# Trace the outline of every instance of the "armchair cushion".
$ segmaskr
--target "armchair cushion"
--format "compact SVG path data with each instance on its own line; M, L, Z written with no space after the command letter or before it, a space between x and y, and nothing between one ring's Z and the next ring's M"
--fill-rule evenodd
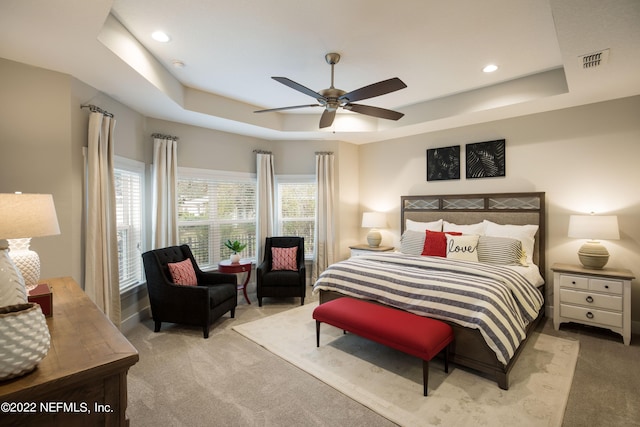
M272 271L283 270L298 271L297 262L297 254L298 246L292 247L272 247Z
M192 286L197 286L197 279L196 274L190 259L186 259L182 261L174 263L167 263L173 283L181 285Z

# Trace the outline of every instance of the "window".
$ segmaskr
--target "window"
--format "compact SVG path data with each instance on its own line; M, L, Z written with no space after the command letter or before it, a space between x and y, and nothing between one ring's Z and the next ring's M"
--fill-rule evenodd
M199 266L203 269L213 269L220 260L229 258L232 252L223 245L228 240L237 240L248 245L241 254L243 258L254 258L256 246L256 175L185 168L179 168L178 177L178 231L180 243L189 245Z
M144 174L144 164L132 160L116 157L114 170L115 180L116 211L119 279L121 292L143 281L143 274L141 258L142 246L143 213L142 209Z
M304 237L305 243L305 258L309 259L313 258L314 250L314 236L315 220L316 198L316 188L315 177L312 175L281 175L276 177L277 209L277 217L276 234L286 236L297 236Z

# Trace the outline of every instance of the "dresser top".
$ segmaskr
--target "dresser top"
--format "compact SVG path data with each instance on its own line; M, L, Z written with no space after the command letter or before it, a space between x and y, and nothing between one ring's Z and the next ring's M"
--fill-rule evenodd
M627 269L616 269L612 268L594 269L590 269L586 268L581 265L554 263L551 268L552 271L557 272L592 275L595 276L616 278L620 279L633 280L635 277L631 271Z

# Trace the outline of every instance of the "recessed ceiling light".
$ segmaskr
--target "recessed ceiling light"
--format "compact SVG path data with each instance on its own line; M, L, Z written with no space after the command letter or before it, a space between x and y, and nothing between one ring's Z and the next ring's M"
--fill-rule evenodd
M176 68L180 69L185 67L185 65L183 61L177 60L173 60L172 63L173 67Z
M157 41L160 42L166 43L166 42L170 41L170 37L165 33L162 31L154 31L156 32L152 33L152 38Z
M498 68L498 66L494 64L489 64L483 68L483 72L488 73L490 73L496 71Z

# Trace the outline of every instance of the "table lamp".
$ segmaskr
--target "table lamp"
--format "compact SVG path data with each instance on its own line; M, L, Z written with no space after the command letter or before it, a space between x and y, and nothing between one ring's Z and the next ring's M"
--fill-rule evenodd
M9 255L23 277L27 292L36 287L40 277L40 260L38 254L29 248L31 238L52 235L60 234L58 222L52 195L48 194L29 194L15 193L11 194L3 193L0 197L0 239L7 239L9 246Z
M381 244L382 237L378 229L387 227L386 215L384 213L376 212L364 212L362 219L362 228L371 228L367 236L367 240L370 247L377 247Z
M578 251L578 256L580 261L584 267L594 269L602 269L607 263L609 259L609 252L598 240L602 239L607 240L616 240L620 239L618 225L617 216L581 215L570 215L568 236L572 238L589 239Z
M50 345L50 335L44 315L39 305L28 301L24 277L28 278L30 284L35 287L39 278L40 266L39 259L36 253L29 250L30 237L46 236L60 233L52 196L39 194L4 194L0 195L0 239L8 239L12 248L9 254L4 240L0 240L0 344L0 381L21 376L33 371L37 365L48 352Z

